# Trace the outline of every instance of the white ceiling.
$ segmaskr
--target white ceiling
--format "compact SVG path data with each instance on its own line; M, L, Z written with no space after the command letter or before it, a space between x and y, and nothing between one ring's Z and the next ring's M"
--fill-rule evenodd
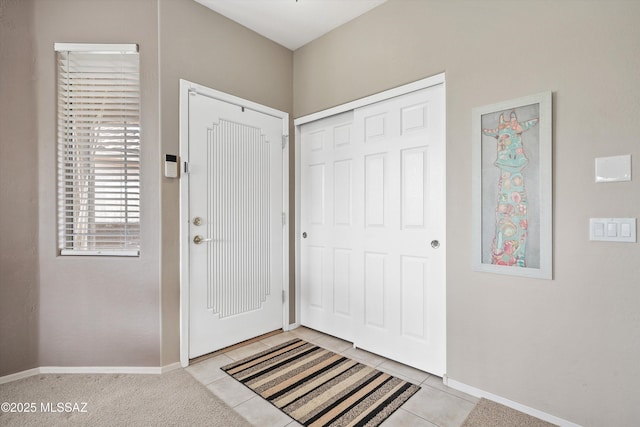
M385 2L387 0L194 0L199 3L276 42L290 49L294 50L323 35L337 27L361 15Z

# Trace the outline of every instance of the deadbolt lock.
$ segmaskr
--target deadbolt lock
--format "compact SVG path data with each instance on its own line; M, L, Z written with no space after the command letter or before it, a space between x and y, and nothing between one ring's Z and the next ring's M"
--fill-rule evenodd
M199 217L195 217L193 220L193 224L196 226L198 226L202 225L202 219Z

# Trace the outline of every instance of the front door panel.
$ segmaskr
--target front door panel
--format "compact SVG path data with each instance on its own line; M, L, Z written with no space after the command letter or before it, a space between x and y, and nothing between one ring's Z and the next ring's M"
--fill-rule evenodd
M282 120L262 113L194 93L189 96L189 175L190 285L189 358L193 358L282 327L283 240L282 235Z

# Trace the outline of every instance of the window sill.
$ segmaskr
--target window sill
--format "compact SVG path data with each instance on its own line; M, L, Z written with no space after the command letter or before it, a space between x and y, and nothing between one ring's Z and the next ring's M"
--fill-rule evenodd
M59 252L61 256L106 256L129 257L140 257L140 250L79 250L63 249Z

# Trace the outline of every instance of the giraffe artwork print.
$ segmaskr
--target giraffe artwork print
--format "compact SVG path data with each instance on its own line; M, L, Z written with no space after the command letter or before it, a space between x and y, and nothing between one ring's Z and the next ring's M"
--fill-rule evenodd
M474 108L472 112L473 149L472 187L473 227L472 244L473 248L472 269L476 271L532 278L552 279L553 228L552 133L552 92L545 92Z
M508 118L505 117L505 112L500 113L497 128L482 128L483 135L496 138L497 157L493 165L498 169L497 198L495 209L495 229L491 246L491 264L516 267L527 267L527 242L529 226L528 210L529 204L525 179L523 172L529 162L526 144L523 140L523 134L538 124L539 118L519 121L515 110L508 112Z

